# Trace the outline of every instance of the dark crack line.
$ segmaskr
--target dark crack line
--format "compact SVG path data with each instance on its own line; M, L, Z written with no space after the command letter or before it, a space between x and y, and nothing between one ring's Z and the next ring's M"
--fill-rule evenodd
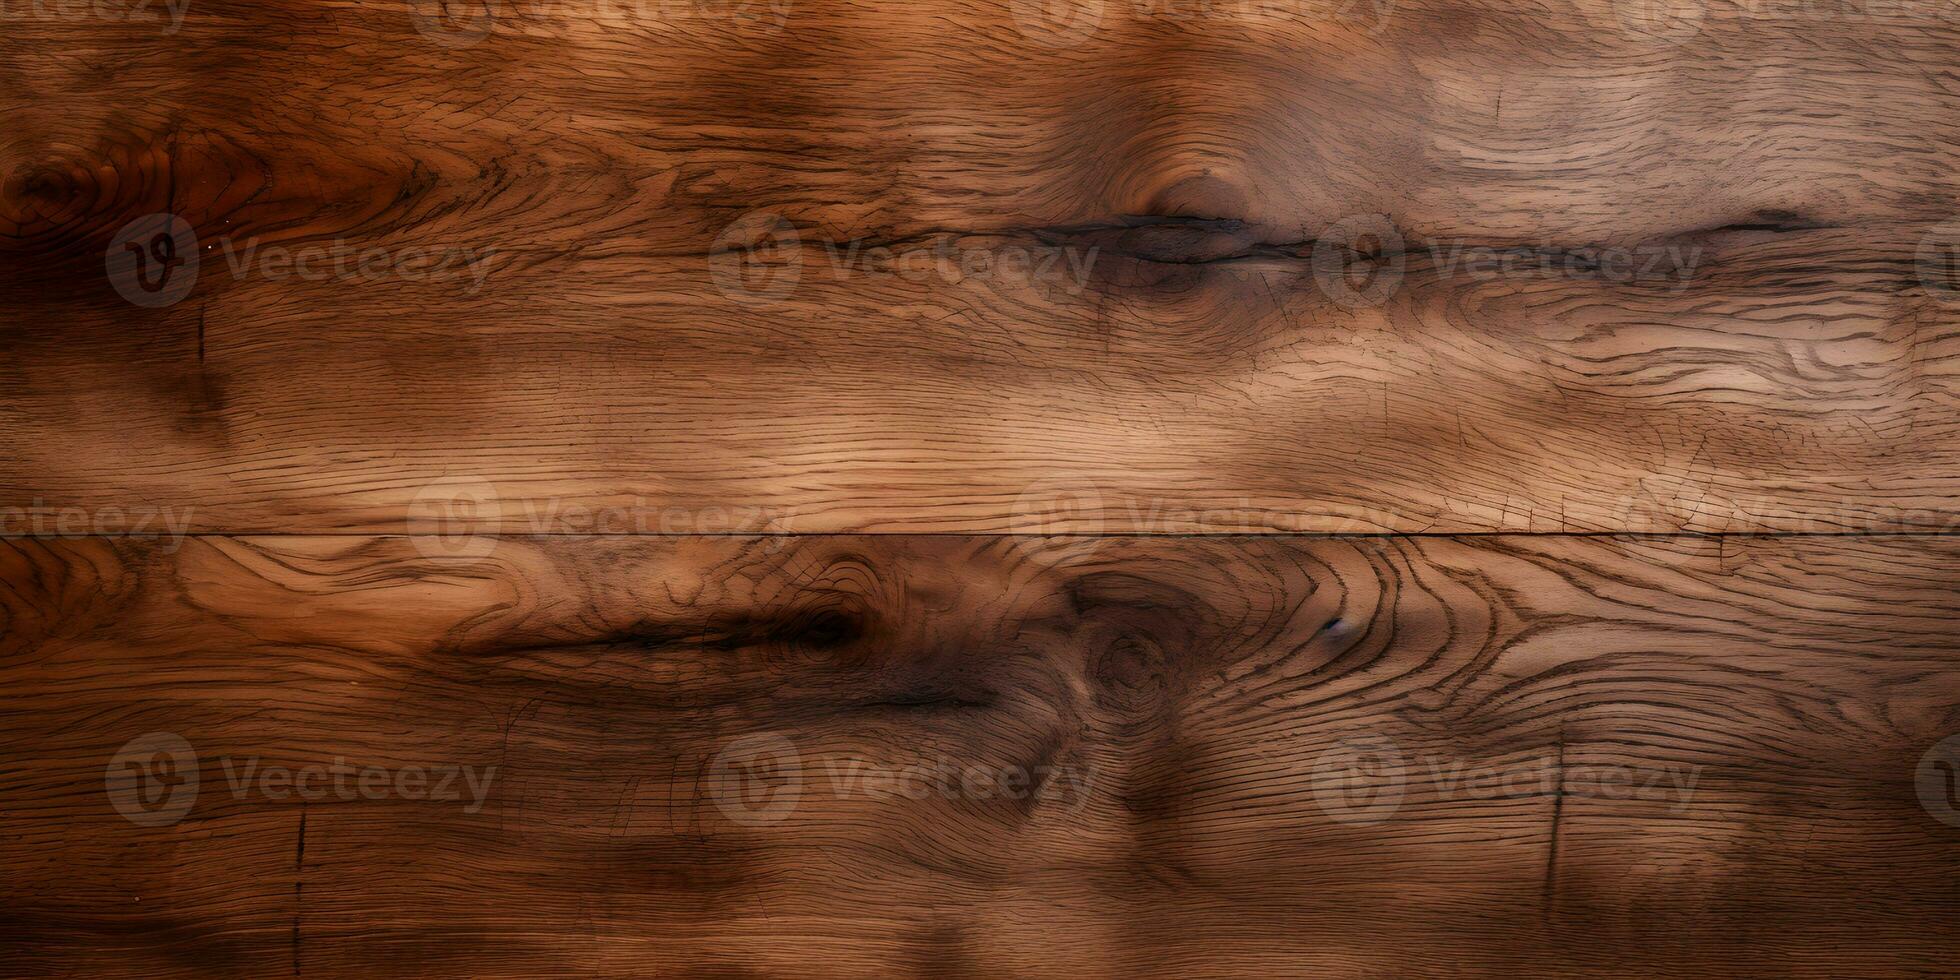
M1549 924L1556 916L1558 868L1563 804L1566 795L1565 784L1565 738L1561 731L1557 742L1555 763L1557 778L1557 786L1554 793L1548 849L1542 888L1542 902L1545 921Z

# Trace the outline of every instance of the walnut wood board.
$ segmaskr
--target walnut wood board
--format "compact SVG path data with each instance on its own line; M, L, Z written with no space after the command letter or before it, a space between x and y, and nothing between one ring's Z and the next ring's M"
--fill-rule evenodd
M1960 466L1955 410L1960 14L1950 3L1611 5L1447 2L1240 4L1044 4L499 2L490 21L418 5L197 1L177 23L16 12L0 42L0 519L11 529L71 513L166 513L201 532L416 532L458 517L501 532L1076 532L1949 531ZM127 221L165 211L195 231L200 274L185 299L155 310L125 303L104 272ZM301 278L285 257L331 251L474 255L483 274ZM1047 264L944 272L905 264L936 249L985 258L1048 255Z
M0 878L0 958L9 974L163 975L822 976L1944 975L1960 932L1960 821L1941 741L1960 730L1960 542L1950 537L1425 537L1106 539L885 535L777 538L507 538L466 556L408 537L204 537L185 541L17 540L0 547ZM199 790L173 821L140 826L118 811L120 748L172 732L193 750L160 800L167 809L192 770ZM467 767L483 785L357 790L264 783L252 774L338 765L348 773Z

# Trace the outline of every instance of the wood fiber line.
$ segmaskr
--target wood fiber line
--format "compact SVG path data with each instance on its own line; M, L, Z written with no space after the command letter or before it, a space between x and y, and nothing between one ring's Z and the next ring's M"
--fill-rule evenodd
M1949 538L1032 539L883 536L504 540L462 556L429 538L202 538L183 542L18 539L0 545L0 800L0 961L19 971L111 975L841 976L1936 975L1947 970L1960 916L1960 826L1935 746L1958 730L1960 541ZM352 772L469 766L484 788L433 800L402 789L281 797L237 773L333 766ZM168 817L191 770L200 790L174 821L139 827L117 810ZM158 733L175 733L190 751L174 771L153 764ZM144 772L160 778L156 809L138 806Z
M504 530L1014 532L1949 531L1956 467L1954 245L1960 30L1950 5L1694 5L1687 24L1649 23L1623 5L1447 2L1183 6L1110 2L1089 30L1029 16L1030 4L501 4L488 37L419 33L409 6L197 0L173 34L150 24L22 15L0 41L0 441L0 525L139 512L210 532L430 531L461 519ZM201 270L187 297L159 310L130 306L103 273L126 222L159 211L194 229ZM336 249L443 257L441 273L300 279L285 259L312 250L317 272Z

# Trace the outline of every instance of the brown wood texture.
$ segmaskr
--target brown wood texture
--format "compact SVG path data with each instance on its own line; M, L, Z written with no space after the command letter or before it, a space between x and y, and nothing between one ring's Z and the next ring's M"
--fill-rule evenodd
M1950 0L413 0L0 0L0 976L1951 977L1960 919L1960 6Z
M3 942L10 970L118 975L1464 975L1878 976L1949 973L1960 890L1960 833L1920 802L1914 772L1956 724L1955 539L1434 538L1101 540L875 536L780 539L511 539L473 562L432 555L409 538L206 538L172 554L154 542L22 541L5 548L0 855L9 872ZM195 747L200 789L176 823L136 827L105 796L105 767L126 740L171 731ZM375 788L412 767L469 767L444 798ZM349 784L254 781L252 772L339 765Z
M19 327L3 334L0 509L52 521L66 508L170 510L205 532L420 531L429 500L467 486L478 519L509 533L578 530L588 510L620 511L630 529L697 530L664 514L731 509L733 531L1948 531L1960 465L1953 268L1960 18L1949 3L1794 4L1597 4L1131 3L1047 4L498 2L488 35L437 31L426 6L197 0L178 27L21 11L9 21L0 91L0 298ZM130 306L104 281L104 258L129 220L165 211L195 231L201 271L188 297L163 309ZM444 268L360 281L349 258L380 249L380 262ZM1362 303L1337 303L1332 271L1364 290Z

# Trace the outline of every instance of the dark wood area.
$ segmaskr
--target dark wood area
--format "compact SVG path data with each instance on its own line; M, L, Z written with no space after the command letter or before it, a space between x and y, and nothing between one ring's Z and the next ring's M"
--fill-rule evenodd
M14 967L88 973L564 975L641 972L986 975L1524 973L1838 976L1945 971L1960 837L1922 806L1914 781L1923 754L1958 723L1954 539L1409 538L1105 540L860 536L786 539L507 539L479 561L430 556L406 538L206 538L173 555L131 542L23 542L5 551L7 746L0 827ZM104 761L149 732L176 732L205 760L193 805L181 822L134 827L104 799ZM446 797L362 788L352 770L379 770L460 770ZM346 786L267 784L250 769L326 770L341 761Z

